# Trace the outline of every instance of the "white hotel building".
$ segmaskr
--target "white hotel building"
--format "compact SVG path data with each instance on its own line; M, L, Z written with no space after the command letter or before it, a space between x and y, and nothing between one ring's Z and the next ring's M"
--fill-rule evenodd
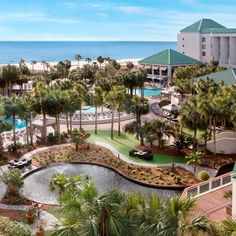
M184 54L202 62L208 62L213 59L219 61L220 65L229 68L236 68L236 28L234 29L227 28L210 19L203 19L187 27L180 31L178 35L178 41L177 48L178 46L178 51Z

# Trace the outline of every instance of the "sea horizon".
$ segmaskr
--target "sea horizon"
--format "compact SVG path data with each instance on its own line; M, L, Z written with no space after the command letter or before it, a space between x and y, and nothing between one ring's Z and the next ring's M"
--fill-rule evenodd
M76 54L80 54L83 60L90 58L94 61L99 56L109 57L116 60L129 59L143 58L152 55L161 51L169 48L176 49L176 41L107 41L41 41L20 41L0 41L0 64L18 64L19 60L22 59L28 63L32 60L40 61L55 62L66 60L74 60Z

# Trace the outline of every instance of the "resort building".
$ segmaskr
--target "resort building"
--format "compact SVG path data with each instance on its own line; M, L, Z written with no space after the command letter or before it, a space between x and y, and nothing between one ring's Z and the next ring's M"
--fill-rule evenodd
M231 85L236 84L236 69L228 69L223 71L214 73L204 76L197 77L195 80L197 81L202 80L206 80L208 78L213 79L215 83L220 84L223 82L225 86L226 85Z
M208 62L212 60L217 60L223 66L229 68L236 68L236 29L228 28L210 19L203 19L187 27L180 31L178 35L178 42L177 46L179 52L194 58L202 62Z
M167 81L173 77L174 72L178 67L182 67L200 63L201 62L197 60L171 49L167 49L159 53L148 57L143 59L144 60L139 61L139 65L140 67L144 67L149 70L149 74L148 77L150 82L163 83L163 84Z

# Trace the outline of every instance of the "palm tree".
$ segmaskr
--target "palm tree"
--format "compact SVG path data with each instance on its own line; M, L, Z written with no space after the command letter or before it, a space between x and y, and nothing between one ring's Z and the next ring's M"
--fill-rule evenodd
M97 113L98 115L97 109L99 105L100 107L103 103L104 98L103 95L103 91L101 87L99 86L95 86L94 90L93 99L93 103L95 107L95 134L97 134L97 116L98 118Z
M16 116L19 114L21 106L21 99L15 96L11 96L13 97L4 97L3 99L4 105L4 112L8 117L12 117L13 129L13 134L14 146L16 146L16 131L15 133L16 127Z
M118 135L121 136L121 113L124 109L124 105L126 98L126 91L124 86L116 86L116 108L118 112Z
M157 119L145 124L145 132L147 136L150 135L152 135L157 139L158 143L158 147L162 149L163 143L162 139L163 141L164 136L166 136L168 137L173 134L173 128L165 121L164 121Z
M86 58L85 60L88 64L92 61L91 58Z
M236 219L234 218L229 218L227 219L223 221L222 221L221 225L222 229L222 235L231 236L232 236L236 235Z
M33 74L34 72L34 66L37 62L33 59L32 61L31 59L32 72Z
M43 72L45 72L45 67L47 62L44 60L40 63L43 65Z
M195 149L197 145L197 138L196 140L197 134L197 130L200 129L205 129L207 125L206 121L202 117L201 111L199 107L199 103L197 97L195 96L191 96L182 104L180 109L181 123L184 126L192 130L193 130L193 134L194 142L193 148Z
M138 140L140 140L140 146L144 146L145 145L144 143L144 139L145 127L141 125L141 124L136 121L132 121L134 122L128 123L125 127L125 132L132 134L135 134Z
M100 55L97 59L97 63L98 62L100 66L100 70L101 70L101 66L105 59L101 56Z
M196 151L192 151L185 156L186 160L188 160L187 164L191 165L193 166L194 174L195 176L196 172L196 167L202 164L202 156L200 152Z
M111 90L105 95L105 101L110 104L111 109L112 113L111 128L111 139L113 139L114 123L114 114L117 103L116 97L117 98L116 86L112 86Z
M79 63L81 59L82 58L80 54L76 54L75 56L75 60L79 61L78 62L78 69L79 67Z

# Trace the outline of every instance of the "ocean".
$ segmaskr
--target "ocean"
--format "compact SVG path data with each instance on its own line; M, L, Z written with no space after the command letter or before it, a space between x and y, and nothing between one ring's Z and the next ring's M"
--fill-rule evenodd
M20 41L22 42L13 41L15 42L0 42L0 64L17 64L20 59L24 59L26 62L30 62L31 60L52 62L56 62L62 60L74 60L76 54L80 54L82 56L82 60L85 60L85 58L90 58L94 60L99 56L109 57L117 60L122 59L130 59L143 58L159 52L165 49L171 48L172 49L176 49L176 42L122 42L114 42L109 41L89 42L82 41L76 42L52 42L54 41L46 42L47 41L41 42L26 42Z

